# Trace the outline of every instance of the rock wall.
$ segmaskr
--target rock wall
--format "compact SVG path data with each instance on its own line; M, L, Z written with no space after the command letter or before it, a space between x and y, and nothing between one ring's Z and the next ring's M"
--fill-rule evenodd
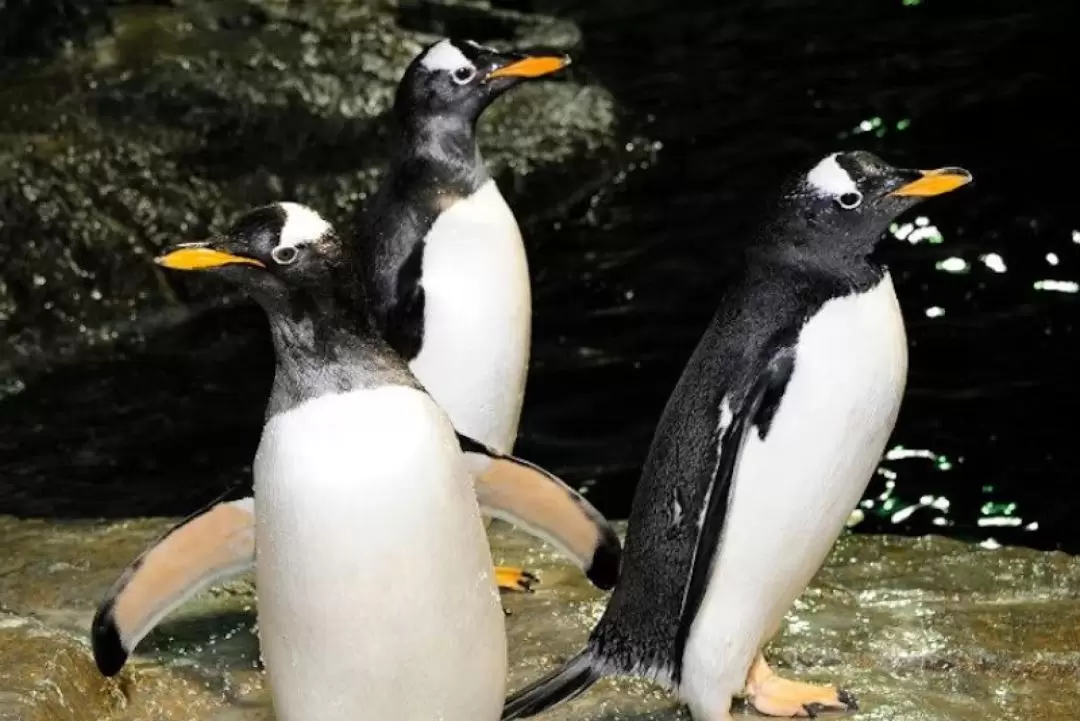
M387 157L385 113L407 62L438 34L466 27L482 41L578 50L579 34L574 26L550 18L493 10L481 5L249 2L113 5L67 2L20 3L0 0L0 23L9 41L32 42L13 31L25 24L83 40L49 60L29 59L7 63L0 81L0 267L0 391L15 389L44 365L84 348L174 321L185 301L203 297L206 279L176 279L148 262L163 244L206 234L247 206L287 198L311 204L338 222L347 222L375 186ZM526 86L495 104L482 120L482 144L508 195L513 196L533 169L547 168L567 179L582 169L564 162L610 146L615 111L609 94L572 76L563 81ZM99 37L79 29L84 25L105 28ZM24 55L28 50L16 44L2 46Z

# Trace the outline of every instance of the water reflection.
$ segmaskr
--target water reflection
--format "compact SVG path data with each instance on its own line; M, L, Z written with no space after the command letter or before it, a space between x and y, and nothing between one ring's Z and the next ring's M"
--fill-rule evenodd
M897 223L891 224L890 231L897 239L904 240L913 245L924 242L934 245L944 243L944 237L935 225L931 225L929 219L925 216L917 216L913 222Z
M927 449L914 449L896 445L886 453L885 464L876 471L884 481L884 490L875 497L864 499L859 505L859 509L848 522L849 527L856 527L869 517L874 517L880 522L891 524L903 524L911 520L916 513L922 512L932 526L946 528L953 526L954 522L950 517L952 503L946 495L925 494L914 501L904 499L897 489L903 473L894 469L896 462L914 460L929 461L934 469L940 472L947 472L955 469L954 461L944 454ZM1037 521L1026 523L1018 513L1019 504L1014 501L986 500L981 504L976 524L980 528L1015 528L1030 532L1040 530ZM981 490L984 495L991 495L995 493L994 485L985 485ZM955 463L962 463L964 458L956 458Z
M987 268L996 273L1005 273L1007 268L1001 256L996 253L988 253L979 257Z
M1033 286L1036 290L1047 291L1052 291L1064 293L1077 293L1080 289L1080 284L1075 281L1057 280L1040 280L1034 282Z

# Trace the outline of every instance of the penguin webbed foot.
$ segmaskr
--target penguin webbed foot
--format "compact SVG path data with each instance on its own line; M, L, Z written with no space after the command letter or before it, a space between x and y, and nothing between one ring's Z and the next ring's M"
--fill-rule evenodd
M534 592L534 586L539 582L539 578L531 572L521 568L502 566L495 567L496 584L501 591L528 593Z
M746 702L757 712L764 715L778 717L804 717L815 718L823 715L847 713L858 710L857 698L851 692L831 685L817 685L786 679L776 674L765 661L762 655L755 662L747 681L745 692Z

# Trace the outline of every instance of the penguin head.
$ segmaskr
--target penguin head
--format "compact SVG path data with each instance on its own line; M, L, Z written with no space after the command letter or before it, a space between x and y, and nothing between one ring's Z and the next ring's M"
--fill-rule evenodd
M493 100L522 81L551 74L570 64L570 57L563 55L529 55L511 52L502 52L466 39L447 38L429 45L409 65L398 87L395 107L400 118L408 125L433 117L456 117L473 123Z
M333 227L311 207L289 202L280 202L249 210L238 218L226 231L199 242L183 243L171 247L155 260L158 265L175 270L210 272L224 277L242 288L268 309L277 308L293 296L318 294L335 285L335 270L346 263L344 249Z
M799 233L799 237L831 243L842 242L846 239L863 248L876 242L896 217L928 198L949 192L969 183L973 177L968 171L958 167L944 167L933 170L916 170L896 168L870 152L852 151L829 154L799 178L788 191L787 198L794 203L799 225L810 232Z

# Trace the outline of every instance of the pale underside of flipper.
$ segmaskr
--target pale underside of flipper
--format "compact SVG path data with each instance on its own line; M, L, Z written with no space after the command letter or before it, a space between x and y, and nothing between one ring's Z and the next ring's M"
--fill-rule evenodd
M610 523L579 493L552 474L524 460L496 452L466 438L462 442L463 451L486 455L490 460L485 470L477 475L475 488L482 511L487 515L507 521L548 542L577 563L594 585L605 590L612 588L617 579L621 554L621 544Z
M93 620L91 636L95 660L102 673L109 677L118 673L135 647L161 619L195 595L221 581L252 569L255 549L253 503L251 497L229 502L216 502L176 526L146 551L124 571L99 607Z
M92 624L92 644L96 664L103 675L112 676L119 672L136 646L160 621L198 593L252 569L255 559L253 499L249 497L236 501L216 504L181 523L160 539L125 570L98 608ZM537 581L535 575L523 569L510 567L495 567L495 576L500 590L529 592Z
M212 586L253 568L255 551L253 501L251 497L229 502L216 502L182 522L155 543L124 571L99 607L91 628L95 661L103 674L110 676L118 673L137 644L165 617L195 595ZM483 478L475 485L485 513L518 524L551 543L579 563L591 580L602 588L611 588L616 578L621 547L611 527L583 498L555 477L523 461L496 453L467 439L462 442L467 453L478 453L492 459ZM511 567L495 567L496 583L502 591L530 592L538 578L527 570Z

